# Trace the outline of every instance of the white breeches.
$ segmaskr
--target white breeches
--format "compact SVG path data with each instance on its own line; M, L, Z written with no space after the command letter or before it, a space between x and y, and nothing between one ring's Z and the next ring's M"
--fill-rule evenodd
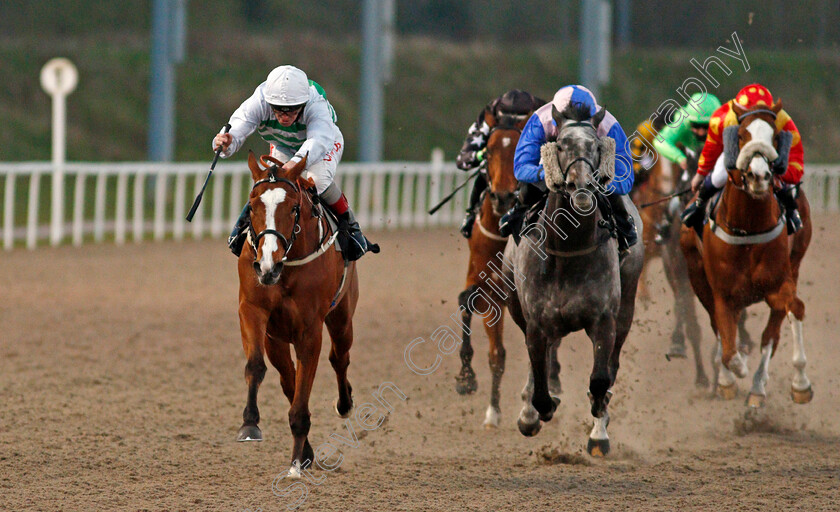
M307 162L306 175L314 181L318 194L322 193L333 183L336 172L337 166L340 161L343 154L344 144L343 138L334 142L332 149L326 153L322 160L315 162ZM280 151L273 145L271 145L271 155L284 163L290 160L290 156Z
M714 187L720 189L724 186L728 178L728 174L725 168L724 163L724 157L722 153L716 161L714 168L711 174L711 180Z

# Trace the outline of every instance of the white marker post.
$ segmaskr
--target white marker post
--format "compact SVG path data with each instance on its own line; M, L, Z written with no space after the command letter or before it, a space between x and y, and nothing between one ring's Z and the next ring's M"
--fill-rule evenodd
M71 61L65 58L54 58L45 64L41 71L40 80L43 90L51 95L53 100L52 119L52 160L53 164L50 241L53 246L59 245L63 237L64 209L64 178L66 119L65 99L76 87L78 80L78 74L77 69Z

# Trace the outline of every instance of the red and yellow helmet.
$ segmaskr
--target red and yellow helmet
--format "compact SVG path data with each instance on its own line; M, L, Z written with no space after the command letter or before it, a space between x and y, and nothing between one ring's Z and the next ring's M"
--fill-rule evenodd
M759 107L770 108L773 104L773 98L769 90L762 85L756 83L745 86L738 92L733 101L744 109L749 110Z

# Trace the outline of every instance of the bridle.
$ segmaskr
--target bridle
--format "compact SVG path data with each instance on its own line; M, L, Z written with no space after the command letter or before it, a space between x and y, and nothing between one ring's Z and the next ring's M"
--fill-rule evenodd
M597 169L593 163L587 158L583 156L575 158L564 168L560 167L563 183L567 183L567 178L570 168L576 163L581 161L588 165L593 176L597 176ZM577 121L579 122L570 123L562 126L558 131L557 139L560 139L560 134L562 130L571 127L587 127L593 130L596 134L597 139L597 129L590 123ZM561 193L569 193L566 191L561 189ZM558 148L562 149L558 142Z
M289 253L301 229L299 222L300 220L301 198L302 196L300 188L296 183L286 178L276 176L277 166L271 166L268 177L255 182L251 190L252 191L262 184L267 183L283 183L291 186L298 195L299 199L297 203L293 206L294 222L291 234L288 239L285 235L274 229L266 229L257 234L253 227L253 222L249 226L249 237L254 256L254 261L256 261L257 249L260 239L267 235L272 235L276 236L282 245L284 250L284 255L280 262L286 261Z

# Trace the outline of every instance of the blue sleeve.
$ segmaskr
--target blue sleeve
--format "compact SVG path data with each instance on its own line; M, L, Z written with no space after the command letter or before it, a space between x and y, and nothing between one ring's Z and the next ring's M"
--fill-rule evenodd
M628 140L620 124L616 122L606 135L616 140L615 178L607 187L608 192L623 195L628 194L632 188L634 181L634 174L632 168L632 160L628 152Z
M518 181L528 183L535 183L544 179L544 172L540 160L540 149L546 140L545 132L538 116L534 113L527 123L520 137L515 151L514 162L514 175Z

